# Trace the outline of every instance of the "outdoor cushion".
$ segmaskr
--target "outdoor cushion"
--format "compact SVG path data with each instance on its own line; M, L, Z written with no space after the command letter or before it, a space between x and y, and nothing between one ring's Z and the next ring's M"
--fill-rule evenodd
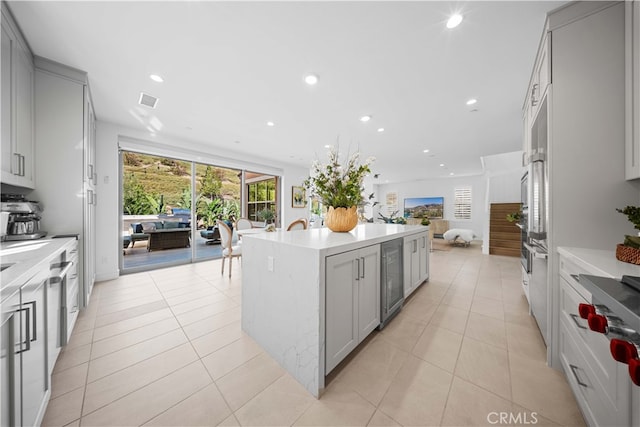
M165 221L163 225L164 230L165 229L180 228L179 224L180 224L179 222L167 221Z
M135 233L143 233L142 223L133 223L131 224L132 232Z
M140 225L142 225L142 231L144 232L151 231L155 231L157 228L157 226L155 222L144 222Z

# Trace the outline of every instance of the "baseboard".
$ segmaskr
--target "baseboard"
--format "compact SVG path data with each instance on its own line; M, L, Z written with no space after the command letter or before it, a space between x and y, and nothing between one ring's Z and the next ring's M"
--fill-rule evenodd
M98 282L107 281L117 279L120 275L119 269L116 269L115 271L99 273L96 274L96 278L95 281Z

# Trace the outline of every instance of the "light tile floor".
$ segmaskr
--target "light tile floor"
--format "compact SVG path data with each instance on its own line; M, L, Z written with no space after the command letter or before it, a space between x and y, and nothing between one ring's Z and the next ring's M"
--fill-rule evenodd
M52 381L52 396L42 425L99 426L151 425L158 426L264 426L268 425L325 426L428 426L499 425L499 413L511 414L510 425L585 425L563 374L545 366L545 349L520 287L520 259L482 255L479 245L431 253L431 279L417 290L397 317L382 332L375 332L331 375L325 393L317 401L240 329L241 263L234 264L233 277L221 276L219 260L123 276L116 280L96 284L89 307L79 317L71 339L57 362Z

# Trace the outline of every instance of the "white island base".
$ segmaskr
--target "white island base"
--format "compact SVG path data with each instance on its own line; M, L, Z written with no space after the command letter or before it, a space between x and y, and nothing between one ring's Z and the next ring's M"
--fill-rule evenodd
M407 252L424 246L424 251L418 252L427 260L421 263L427 266L426 274L421 277L420 283L428 277L428 228L423 226L411 226L380 224L361 224L349 233L336 233L325 228L249 235L243 237L242 284L242 329L258 343L314 396L318 398L324 389L325 375L369 334L380 322L380 243L398 238L404 239L405 280L405 298L408 289L415 289L415 280L407 263L412 258Z

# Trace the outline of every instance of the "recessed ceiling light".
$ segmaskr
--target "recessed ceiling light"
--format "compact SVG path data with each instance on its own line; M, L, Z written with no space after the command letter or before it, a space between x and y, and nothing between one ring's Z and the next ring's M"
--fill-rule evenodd
M384 132L385 129L383 128L379 128L378 127L377 132Z
M445 165L446 164L442 163L438 165L441 167L444 167Z
M161 83L165 80L160 76L156 74L152 74L148 77L150 77L150 79L156 82Z
M370 121L372 117L369 115L365 115L360 118L360 121L365 122L366 122Z
M452 176L455 174L452 172L450 172L449 175Z
M328 149L331 148L331 145L324 145L324 148Z
M456 13L451 16L447 22L446 27L450 29L457 27L462 21L463 19L462 15Z
M305 83L309 85L313 85L317 84L319 79L317 75L314 74L310 74L304 77L304 79Z
M429 153L430 150L429 149L425 149L424 148L423 153Z
M466 103L466 105L472 105L477 103L477 99L469 99Z
M269 121L265 124L267 124L267 126L271 127L275 126L275 123L271 121Z

